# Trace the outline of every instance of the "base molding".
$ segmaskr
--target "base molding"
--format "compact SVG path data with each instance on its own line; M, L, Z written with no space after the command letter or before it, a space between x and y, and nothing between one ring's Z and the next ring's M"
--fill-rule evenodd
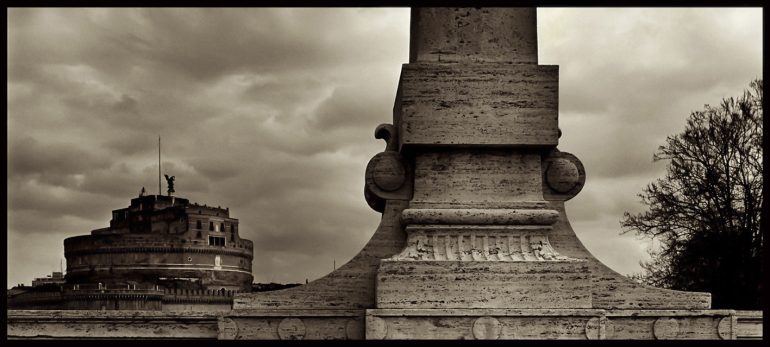
M704 310L610 310L588 309L402 309L334 310L299 310L261 309L257 310L234 310L223 313L199 312L114 311L26 310L8 310L7 332L9 339L89 339L241 339L245 340L294 339L318 340L329 339L588 339L762 339L762 311Z
M366 339L593 339L647 340L652 339L738 339L737 316L735 310L610 310L588 309L371 309L366 311Z

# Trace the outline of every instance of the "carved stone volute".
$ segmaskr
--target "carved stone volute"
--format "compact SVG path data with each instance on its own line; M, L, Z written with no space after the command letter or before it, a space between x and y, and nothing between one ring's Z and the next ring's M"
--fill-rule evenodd
M376 154L369 162L366 169L365 178L364 196L370 207L376 211L383 212L386 200L407 200L411 199L413 191L414 172L411 166L397 150L398 148L396 128L390 124L381 124L375 130L374 134L376 139L383 139L386 143L385 151Z
M553 149L548 155L543 156L541 166L543 181L542 187L545 200L552 201L566 201L576 196L582 189L585 183L586 174L585 169L581 161L575 156L566 152L561 152L557 149Z

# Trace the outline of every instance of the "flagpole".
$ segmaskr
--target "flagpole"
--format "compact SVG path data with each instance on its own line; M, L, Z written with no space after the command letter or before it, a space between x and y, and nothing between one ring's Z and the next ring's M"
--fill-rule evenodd
M161 138L159 134L158 145L158 164L159 162L158 169L158 196L162 195L161 184Z

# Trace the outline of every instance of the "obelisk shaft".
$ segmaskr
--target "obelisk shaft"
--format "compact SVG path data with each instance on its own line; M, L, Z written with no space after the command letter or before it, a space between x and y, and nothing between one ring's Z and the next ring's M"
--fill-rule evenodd
M537 28L535 8L413 8L411 20L410 63L431 61L436 62L496 62L537 64Z

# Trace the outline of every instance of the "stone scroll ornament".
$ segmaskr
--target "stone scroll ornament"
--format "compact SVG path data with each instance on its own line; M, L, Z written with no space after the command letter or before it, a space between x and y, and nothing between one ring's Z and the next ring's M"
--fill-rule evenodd
M584 166L578 158L570 153L562 152L557 149L553 149L548 155L543 157L541 167L543 178L543 194L545 199L551 201L564 201L569 200L577 195L582 189L585 183L586 174Z
M385 200L410 200L413 190L413 178L414 172L410 164L397 150L398 144L396 129L392 124L381 124L375 129L374 136L378 139L383 139L386 143L385 151L378 153L370 160L366 168L364 194L366 201L371 208L378 212L384 212Z

